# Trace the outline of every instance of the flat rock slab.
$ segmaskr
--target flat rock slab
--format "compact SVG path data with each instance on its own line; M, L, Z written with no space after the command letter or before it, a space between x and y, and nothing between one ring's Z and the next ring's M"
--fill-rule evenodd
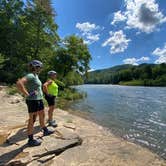
M41 132L38 133L34 136L39 138L37 139L41 139L42 143L40 146L32 147L28 147L27 144L26 133L23 132L24 129L20 128L12 131L6 141L6 143L2 144L0 148L0 155L1 153L0 160L0 165L9 165L7 166L13 165L11 166L18 165L25 165L33 163L37 163L37 165L48 162L50 160L52 160L66 150L82 144L82 140L78 135L74 133L69 135L68 131L65 129L60 131L56 130L52 135L43 137ZM57 137L57 132L60 133L65 136L63 138Z

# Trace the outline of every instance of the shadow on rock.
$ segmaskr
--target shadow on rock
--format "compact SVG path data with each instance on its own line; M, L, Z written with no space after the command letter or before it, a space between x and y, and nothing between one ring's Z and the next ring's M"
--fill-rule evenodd
M14 158L26 148L28 147L27 144L25 144L20 147L9 152L5 153L4 154L0 156L0 166L4 166L5 165L11 160Z
M20 129L15 131L11 134L12 135L7 138L5 143L0 146L2 147L6 147L14 144L19 145L19 142L24 140L27 139L27 128L22 128ZM41 130L42 129L38 126L35 126L34 129L33 133L36 134L40 132Z

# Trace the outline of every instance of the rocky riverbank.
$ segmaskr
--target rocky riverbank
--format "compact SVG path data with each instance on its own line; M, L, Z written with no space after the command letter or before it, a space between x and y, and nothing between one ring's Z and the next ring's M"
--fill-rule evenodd
M58 109L55 110L54 117L58 124L58 128L51 128L56 131L51 135L43 138L39 125L38 120L35 124L35 137L42 140L42 145L38 147L29 147L26 145L27 141L26 132L27 118L28 116L26 106L22 98L19 94L14 96L7 95L4 87L0 87L0 126L1 124L0 133L0 165L22 165L35 166L39 165L58 166L128 166L166 166L166 161L160 158L155 154L154 154L147 149L126 141L122 139L115 136L107 130L100 126L92 122L71 114L65 111ZM47 114L46 117L47 120Z

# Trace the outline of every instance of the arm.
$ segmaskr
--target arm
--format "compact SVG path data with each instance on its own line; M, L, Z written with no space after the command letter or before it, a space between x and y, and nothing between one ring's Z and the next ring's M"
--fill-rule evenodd
M48 91L48 87L47 89L48 85L49 85L53 82L50 80L49 80L47 81L43 84L43 89L44 93L48 95L49 94Z
M26 96L29 96L29 94L26 88L25 87L26 82L27 84L27 79L24 77L20 78L22 79L18 79L17 83L16 83L18 90Z

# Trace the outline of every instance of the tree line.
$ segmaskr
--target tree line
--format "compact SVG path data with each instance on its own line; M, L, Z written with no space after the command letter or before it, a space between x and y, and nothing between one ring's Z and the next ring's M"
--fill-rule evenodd
M43 62L44 66L43 70L41 73L40 78L44 81L49 70L53 70L57 71L59 80L68 85L84 83L80 73L86 73L89 68L89 61L92 59L86 44L84 44L83 39L75 35L66 36L65 38L61 39L57 32L58 26L55 21L56 17L56 11L52 7L51 0L25 0L27 1L19 0L0 0L0 82L11 83L9 84L15 83L18 78L23 76L27 71L27 63L33 59L37 59Z
M166 64L164 63L162 64L142 64L138 66L129 65L125 65L117 66L112 68L100 70L95 71L88 73L88 78L83 78L85 79L85 83L90 84L113 84L130 85L134 85L153 86L166 86Z

